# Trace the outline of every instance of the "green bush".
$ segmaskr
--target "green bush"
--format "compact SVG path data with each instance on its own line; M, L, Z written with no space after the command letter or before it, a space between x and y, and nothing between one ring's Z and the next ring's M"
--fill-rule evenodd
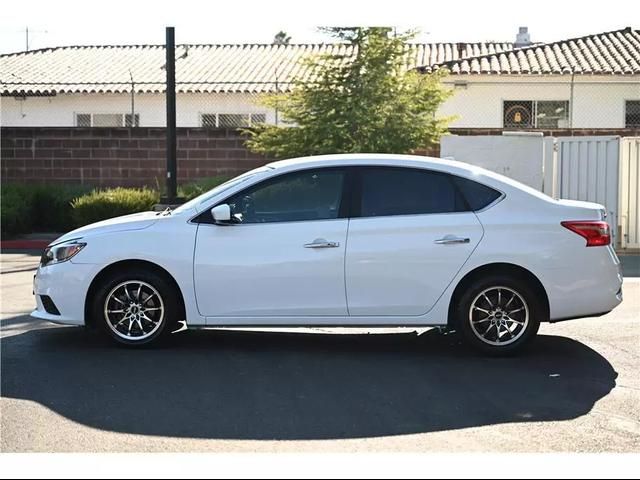
M32 205L33 201L31 192L21 186L6 185L2 187L0 203L0 226L3 237L10 236L18 233L30 231L32 223Z
M146 188L139 189L131 188L115 188L104 190L95 190L87 194L75 199L72 203L73 213L73 218L76 226L80 226L119 216L151 210L154 204L159 203L159 192Z
M20 233L43 232L57 232L69 230L74 227L71 204L73 199L89 191L89 187L77 186L59 186L37 185L8 184L2 186L1 201L1 225L3 237Z
M154 204L159 202L160 192L150 189L121 188L94 190L85 186L65 186L8 184L1 187L0 211L1 215L1 232L3 237L32 232L63 232L98 221L118 216L150 210ZM189 200L228 180L231 176L216 176L179 186L178 195Z
M34 197L34 208L37 213L37 224L34 231L65 232L70 230L76 227L73 216L72 202L79 197L90 192L91 187L81 186L71 186L47 187L43 186L35 190Z
M178 196L184 198L186 200L190 200L225 182L233 177L221 175L202 179L195 182L182 185L178 188Z

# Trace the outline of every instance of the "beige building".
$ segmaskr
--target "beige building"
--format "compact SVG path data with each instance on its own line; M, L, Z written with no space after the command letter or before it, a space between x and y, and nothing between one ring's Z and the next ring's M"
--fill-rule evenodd
M412 44L407 59L407 68L418 68L424 72L445 67L451 72L444 82L454 90L454 95L441 107L440 115L456 117L451 127L466 129L640 129L640 30L626 29L544 44L530 44L526 31L521 31L516 42ZM164 47L156 45L133 46L91 46L63 47L0 55L0 121L3 126L138 126L161 127L165 124L164 86ZM177 47L176 75L177 81L177 123L179 127L225 127L248 126L257 122L279 123L278 112L260 106L260 94L291 89L294 81L312 81L313 73L302 61L311 55L332 54L353 55L352 48L343 44L323 44L253 45L181 45Z

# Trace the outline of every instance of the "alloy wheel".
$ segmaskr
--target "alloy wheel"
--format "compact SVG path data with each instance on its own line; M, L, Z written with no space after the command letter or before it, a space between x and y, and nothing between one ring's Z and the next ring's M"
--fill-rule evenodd
M469 312L469 320L472 331L484 343L494 346L504 346L514 343L524 335L530 320L528 305L522 296L516 291L506 286L494 286L486 289L476 296L471 305Z
M104 303L104 317L109 328L118 336L128 341L141 341L153 335L162 325L165 314L164 302L158 291L151 285L142 281L132 280L120 283L109 292Z

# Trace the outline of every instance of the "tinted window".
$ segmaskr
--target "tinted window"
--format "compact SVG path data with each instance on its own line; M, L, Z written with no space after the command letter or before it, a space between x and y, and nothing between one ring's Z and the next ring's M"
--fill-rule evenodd
M242 224L320 220L338 218L345 175L344 171L323 169L324 170L309 170L285 175L272 180L268 180L235 195L226 201L230 206L232 214Z
M362 170L361 217L421 214L446 213L457 212L466 210L464 202L453 185L449 175L425 170L404 168L368 168Z
M476 211L484 208L496 200L501 196L501 193L491 188L471 180L460 177L453 177L455 183L465 199L471 210Z

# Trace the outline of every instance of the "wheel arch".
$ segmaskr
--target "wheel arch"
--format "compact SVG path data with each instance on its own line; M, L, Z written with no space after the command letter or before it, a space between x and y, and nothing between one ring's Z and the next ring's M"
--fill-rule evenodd
M454 313L455 306L459 298L465 290L470 285L478 278L489 275L502 274L511 276L523 280L533 288L541 300L543 309L541 322L548 322L550 317L550 310L549 299L546 290L541 282L532 272L525 268L511 263L492 263L477 267L467 273L458 283L451 296L448 311L448 317L447 326L454 327Z
M115 262L104 267L93 279L87 291L84 303L84 308L85 326L95 328L95 320L91 315L91 300L95 292L103 281L111 275L117 272L129 269L144 269L148 271L152 271L166 278L173 287L178 295L180 311L184 320L186 316L186 310L184 297L180 288L174 277L165 269L157 264L146 260L130 259Z

